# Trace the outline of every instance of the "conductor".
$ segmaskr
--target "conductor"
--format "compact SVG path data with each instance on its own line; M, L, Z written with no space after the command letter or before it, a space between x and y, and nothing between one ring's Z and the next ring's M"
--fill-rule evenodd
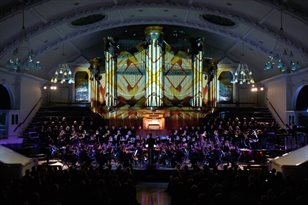
M149 165L153 165L154 161L154 148L155 140L152 135L152 133L150 133L149 136L148 140L147 138L148 149L149 161Z

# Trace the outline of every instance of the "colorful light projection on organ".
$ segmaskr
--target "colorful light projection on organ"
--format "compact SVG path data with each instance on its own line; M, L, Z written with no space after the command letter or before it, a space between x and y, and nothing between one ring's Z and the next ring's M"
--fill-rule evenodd
M162 100L163 96L163 68L162 70L163 62L163 53L161 43L162 27L158 26L150 26L145 29L146 38L146 42L147 46L145 56L146 83L145 87L146 91L146 107L158 107L162 106L163 102Z
M119 42L115 41L112 37L105 38L105 59L103 68L100 72L96 72L93 65L90 70L91 74L100 73L99 78L95 78L96 81L91 81L91 86L97 86L92 89L96 96L92 99L98 110L104 109L107 114L117 109L117 114L124 109L144 108L148 110L156 110L174 107L189 107L200 108L209 101L208 87L210 78L206 76L210 73L205 69L207 65L204 61L204 39L200 38L190 39L191 48L180 50L163 40L163 28L160 26L149 26L145 28L145 41L142 41L134 47L127 50L123 50L119 51Z

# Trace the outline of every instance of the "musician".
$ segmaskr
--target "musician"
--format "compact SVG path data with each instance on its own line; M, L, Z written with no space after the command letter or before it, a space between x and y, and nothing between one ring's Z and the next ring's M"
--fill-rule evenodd
M135 161L141 165L144 163L144 156L143 147L141 143L139 142L138 141L135 147L136 147L136 148L134 156Z
M251 146L252 149L256 149L257 147L257 143L259 140L257 133L258 132L254 129L250 131L249 138L249 142Z

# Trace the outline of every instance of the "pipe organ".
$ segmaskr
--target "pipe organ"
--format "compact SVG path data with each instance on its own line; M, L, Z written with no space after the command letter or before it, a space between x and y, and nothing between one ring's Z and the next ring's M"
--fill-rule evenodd
M105 105L108 111L114 110L115 106L144 107L154 111L161 107L183 107L200 108L205 104L214 100L214 96L209 92L217 88L211 89L213 83L206 76L210 76L205 59L204 54L204 39L200 38L190 39L190 48L188 44L187 50L180 50L167 43L163 39L163 28L160 26L149 26L145 28L145 40L130 50L117 50L119 47L118 43L111 36L104 39L105 46L104 53L106 61L98 64L105 68L100 73L102 78L98 78L97 89L99 95L92 101L98 101L97 105ZM97 65L96 61L90 61L90 71L94 77Z
M193 44L197 44L192 47L194 48L192 58L192 66L193 72L192 76L193 82L193 92L192 101L191 105L194 107L201 107L202 105L202 82L203 58L203 43L202 39L197 39L197 40L193 42Z
M156 26L151 26L146 28L146 42L147 46L145 54L145 76L146 80L145 84L146 94L146 107L158 107L162 106L163 88L162 84L163 80L163 53L161 43L162 27Z
M106 86L105 84L106 92L105 100L106 102L106 106L109 108L116 106L117 93L116 90L116 69L117 65L116 62L117 60L115 56L115 42L113 38L108 36L105 40L105 72Z

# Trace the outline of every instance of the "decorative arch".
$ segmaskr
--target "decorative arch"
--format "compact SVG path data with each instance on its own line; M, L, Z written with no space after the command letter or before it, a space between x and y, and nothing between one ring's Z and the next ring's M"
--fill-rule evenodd
M1 84L0 85L0 110L7 110L12 109L11 97L10 96L9 92L5 86Z
M222 71L218 78L219 82L219 94L218 101L221 103L232 103L233 101L233 85L231 82L233 78L233 76L231 72L229 71Z
M8 126L8 115L9 111L8 110L12 109L11 99L9 91L4 85L0 84L0 110L4 110L0 112L0 139L7 138Z
M296 105L298 96L303 87L308 86L308 81L302 81L300 82L295 85L294 86L294 90L291 100L290 104L291 102L291 108L289 109L293 110L296 110Z
M204 6L189 5L182 3L172 3L165 1L167 2L161 3L162 2L156 4L152 2L147 4L143 2L140 2L136 4L119 3L116 5L109 5L99 6L95 4L88 5L86 8L82 8L65 13L61 13L55 18L45 23L40 24L30 28L28 32L29 38L37 35L43 31L49 30L51 27L72 21L78 18L97 13L120 12L124 9L132 8L131 9L137 8L141 9L149 7L155 7L175 8L180 9L186 12L188 7L192 11L196 11L202 14L206 13L218 15L232 19L235 21L251 25L256 29L269 34L274 37L277 37L277 30L273 29L269 26L265 25L260 25L258 21L243 14L239 15L227 9L223 10L212 7L208 5ZM151 23L152 24L169 24L190 27L213 32L221 35L243 41L247 44L259 50L264 53L268 53L272 51L265 47L259 42L252 39L243 39L242 37L231 30L222 30L221 27L209 24L205 22L192 22L184 20L178 20L160 17L156 19L134 18L119 21L119 20L100 22L87 26L82 30L77 30L75 32L47 44L34 52L37 54L60 45L65 41L75 39L83 35L85 35L104 29L112 28L116 27ZM289 46L294 50L298 50L307 54L301 46L301 44L294 39L287 38L286 35L279 39L281 41ZM13 40L10 42L6 42L2 52L0 50L0 56L9 49L13 48L24 39L20 38L12 38L20 40Z
M308 85L303 85L305 86L301 87L297 95L296 100L295 110L297 111L301 111L306 110L308 109L308 102L307 98L308 94Z

